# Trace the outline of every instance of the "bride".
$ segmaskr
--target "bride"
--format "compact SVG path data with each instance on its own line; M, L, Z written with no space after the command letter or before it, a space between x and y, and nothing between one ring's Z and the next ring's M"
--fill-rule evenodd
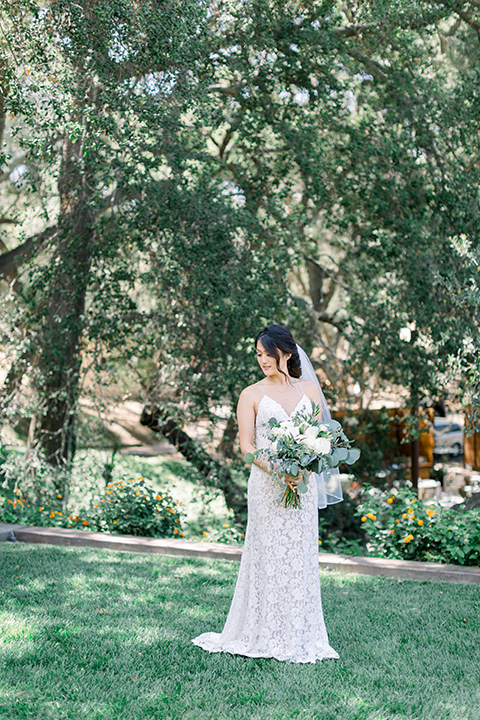
M311 663L328 658L339 658L338 653L330 646L323 617L318 562L318 507L343 500L337 471L330 476L310 474L307 493L301 496L301 509L283 508L282 499L286 488L283 481L274 480L266 460L257 455L248 480L248 521L243 552L234 597L222 633L207 632L194 639L193 643L210 652L225 652L252 657L265 657L294 663ZM285 420L297 412L311 410L311 402L322 406L323 420L331 419L328 408L310 362L287 329L277 325L268 325L255 339L257 359L264 375L262 380L245 388L240 395L237 412L241 450L243 454L268 446L269 419ZM300 479L286 475L284 481L294 487Z

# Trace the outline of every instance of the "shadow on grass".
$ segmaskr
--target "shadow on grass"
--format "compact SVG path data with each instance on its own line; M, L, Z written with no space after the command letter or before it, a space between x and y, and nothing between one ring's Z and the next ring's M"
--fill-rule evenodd
M230 605L238 569L238 563L84 549L4 544L0 557L2 642L1 648L0 718L118 720L179 718L183 720L274 719L308 718L352 720L478 719L479 697L478 632L479 594L476 587L395 580L363 576L322 574L322 602L330 640L342 659L309 665L291 665L271 660L207 653L192 645L191 639L203 631L221 631Z

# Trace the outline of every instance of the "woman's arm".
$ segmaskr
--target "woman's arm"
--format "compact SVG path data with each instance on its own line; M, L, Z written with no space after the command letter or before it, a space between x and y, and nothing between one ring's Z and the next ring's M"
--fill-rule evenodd
M237 407L237 418L239 430L240 448L243 456L247 453L255 451L255 422L256 416L255 397L255 393L250 387L244 389L241 393ZM267 460L257 456L253 463L265 471L271 472Z
M302 386L305 393L309 399L321 408L322 406L322 397L320 389L316 383L312 381L308 381L306 382L302 382Z

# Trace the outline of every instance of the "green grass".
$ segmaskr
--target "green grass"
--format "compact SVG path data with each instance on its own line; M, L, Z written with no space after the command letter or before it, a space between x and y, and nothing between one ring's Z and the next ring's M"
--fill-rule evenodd
M324 612L331 643L341 658L311 665L298 665L220 654L211 655L191 644L191 638L207 630L221 630L232 596L239 564L233 562L177 558L85 549L2 543L0 547L0 720L75 720L290 720L297 718L328 720L476 720L480 719L479 626L480 591L476 586L407 581L323 572L321 576Z

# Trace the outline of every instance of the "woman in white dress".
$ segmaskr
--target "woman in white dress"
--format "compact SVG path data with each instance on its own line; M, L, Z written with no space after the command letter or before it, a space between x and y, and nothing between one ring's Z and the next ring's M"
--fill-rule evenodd
M318 505L341 500L341 490L325 494L324 479L320 476L310 477L307 493L301 497L301 509L284 508L282 501L285 490L285 482L273 479L267 461L260 456L255 459L248 482L248 521L244 547L235 592L225 626L221 633L207 632L194 639L193 643L210 652L225 652L252 657L267 657L289 662L308 663L340 656L329 644L322 609L318 559ZM271 325L260 332L256 340L257 359L265 377L242 391L237 410L241 450L243 454L268 446L269 419L285 420L301 410L310 410L312 402L327 407L318 382L305 380L298 351L306 358L287 329L277 325ZM300 480L286 475L284 481L293 486Z

